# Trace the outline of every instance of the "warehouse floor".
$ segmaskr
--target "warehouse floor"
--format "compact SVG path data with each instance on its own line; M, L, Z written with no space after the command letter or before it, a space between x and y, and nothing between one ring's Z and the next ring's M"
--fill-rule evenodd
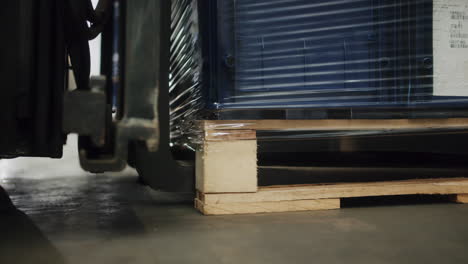
M121 174L91 175L80 171L73 150L69 147L63 161L27 159L0 162L0 183L9 194L16 208L25 213L9 207L6 199L0 192L0 263L245 263L468 263L468 205L440 204L377 206L360 207L331 211L240 216L205 217L194 211L189 195L156 192L137 184L135 172L128 170Z

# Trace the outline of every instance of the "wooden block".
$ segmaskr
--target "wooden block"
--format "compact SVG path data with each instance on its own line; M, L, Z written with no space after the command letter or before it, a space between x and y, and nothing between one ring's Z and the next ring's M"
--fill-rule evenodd
M463 178L457 179L440 179L418 180L387 182L359 183L342 184L320 185L288 186L261 188L255 193L217 194L203 193L202 198L205 204L212 205L217 204L240 203L275 202L301 200L344 198L380 196L410 195L423 194L431 195L433 194L448 195L453 194L468 193L468 179Z
M231 141L205 141L202 150L197 152L196 157L196 186L197 190L203 193L244 193L255 192L258 190L257 185L257 140L233 140Z
M453 201L457 203L466 204L468 204L468 194L457 194L459 195L454 195Z
M241 203L213 204L207 204L196 198L195 203L196 208L205 215L224 215L243 214L266 213L293 212L304 211L340 209L340 199L331 199L309 200L286 201L276 202L263 202Z

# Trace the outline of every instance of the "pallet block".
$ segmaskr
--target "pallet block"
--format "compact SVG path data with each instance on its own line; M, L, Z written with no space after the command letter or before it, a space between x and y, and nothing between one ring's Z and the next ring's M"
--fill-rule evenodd
M196 181L197 197L195 201L195 207L205 215L240 214L338 209L342 198L381 196L412 195L422 194L429 195L454 195L454 201L462 203L468 203L468 179L460 178L455 179L417 180L406 181L341 184L258 187L257 180L257 144L256 131L281 130L306 131L337 130L371 130L376 129L387 130L430 129L450 128L455 129L468 129L468 119L461 119L369 120L280 120L228 121L203 121L200 125L204 133L203 143L196 157Z
M457 194L459 195L454 195L453 199L452 199L454 202L464 204L468 204L468 194Z
M230 131L228 130L210 134L205 136L202 148L196 154L196 190L206 193L214 193L257 192L257 144L255 131L248 130L246 131Z

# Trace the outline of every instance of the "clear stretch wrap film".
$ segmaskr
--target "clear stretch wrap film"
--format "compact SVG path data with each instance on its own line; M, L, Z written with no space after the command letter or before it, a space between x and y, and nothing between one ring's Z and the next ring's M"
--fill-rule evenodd
M330 1L308 0L173 0L172 15L170 95L172 137L175 142L183 138L193 142L200 139L200 132L194 121L210 119L241 119L243 115L224 117L220 113L237 110L252 111L262 110L307 111L315 113L306 115L293 115L293 119L332 119L327 109L338 109L349 112L347 119L364 118L363 111L381 113L372 118L380 119L405 118L433 118L466 117L468 106L468 0L408 0L404 1L388 0L334 0ZM325 133L301 133L302 137L336 135L332 130ZM381 129L362 133L383 133ZM418 114L414 115L411 109L418 109ZM392 109L386 112L381 108Z
M189 134L194 126L193 122L199 117L200 110L204 108L204 104L202 92L202 55L199 38L198 11L196 1L181 1L177 0L172 2L171 25L170 68L169 84L170 104L170 114L171 138L180 139Z

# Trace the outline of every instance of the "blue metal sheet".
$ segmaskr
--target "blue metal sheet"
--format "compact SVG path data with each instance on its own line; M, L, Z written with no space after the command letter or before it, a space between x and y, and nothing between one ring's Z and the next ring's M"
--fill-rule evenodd
M381 0L218 0L214 1L174 0L173 5L173 27L171 59L171 90L173 115L180 116L197 109L304 108L328 108L377 107L381 106L404 107L426 104L467 104L466 98L454 97L433 97L432 0L385 1Z

